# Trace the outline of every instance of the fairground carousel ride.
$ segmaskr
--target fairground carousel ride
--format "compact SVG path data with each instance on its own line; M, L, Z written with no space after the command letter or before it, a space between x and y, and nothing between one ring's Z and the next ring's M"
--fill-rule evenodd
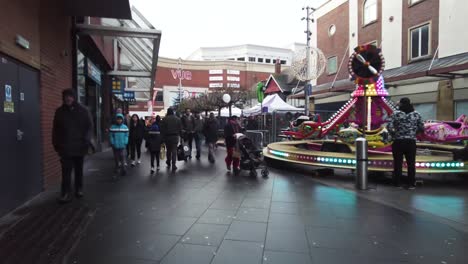
M357 46L349 59L348 68L356 87L349 100L335 113L327 120L322 122L319 117L314 121L295 120L284 134L289 141L278 142L269 144L264 151L264 156L273 159L308 165L331 168L354 169L356 165L355 154L355 142L357 138L364 137L368 140L369 156L368 167L370 171L393 171L393 160L391 150L392 139L386 128L386 120L397 108L391 101L386 99L388 95L382 74L385 67L385 61L380 49L372 45ZM416 166L417 173L447 173L468 172L468 164L462 160L454 160L454 153L463 151L463 145L458 142L468 139L468 118L463 115L455 121L425 121L425 132L418 136Z

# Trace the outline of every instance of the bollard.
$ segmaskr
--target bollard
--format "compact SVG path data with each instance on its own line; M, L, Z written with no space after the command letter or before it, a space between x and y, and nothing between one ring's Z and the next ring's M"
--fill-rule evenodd
M365 190L367 189L368 179L368 147L367 140L364 138L360 138L356 139L356 178L355 180L356 188L360 190Z

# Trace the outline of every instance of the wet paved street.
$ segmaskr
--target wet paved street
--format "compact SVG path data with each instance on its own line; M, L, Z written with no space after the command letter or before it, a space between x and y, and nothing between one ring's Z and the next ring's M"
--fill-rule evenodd
M88 209L90 215L80 240L69 254L65 263L101 264L106 263L118 264L183 263L247 264L254 263L296 264L311 263L468 263L468 234L427 217L411 214L364 198L352 191L328 186L317 182L313 177L287 169L272 169L269 179L249 177L247 172L239 176L227 174L222 160L225 149L219 148L216 165L211 165L204 159L200 162L193 160L185 164L180 163L178 172L173 174L162 167L160 172L151 176L149 172L148 157L144 157L143 164L129 170L129 174L118 181L112 181L112 160L110 152L95 155L86 164L86 179L85 198L66 206Z
M205 160L198 162L194 160L179 166L180 170L174 175L163 167L160 173L151 176L146 160L118 182L112 182L109 173L111 166L110 156L105 154L95 158L88 167L89 174L85 202L97 209L93 219L78 245L68 259L68 263L165 263L244 263L401 263L468 263L468 235L445 225L361 198L353 192L319 184L310 177L286 170L272 170L269 179L251 178L246 173L238 177L228 174L222 162L223 149L218 149L218 162L212 166Z

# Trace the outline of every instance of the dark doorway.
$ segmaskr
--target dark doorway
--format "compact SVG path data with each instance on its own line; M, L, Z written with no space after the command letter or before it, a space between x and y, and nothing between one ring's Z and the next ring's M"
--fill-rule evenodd
M0 55L0 122L2 125L0 132L0 167L3 171L0 175L0 215L3 215L20 205L38 193L42 190L41 144L39 75L38 72L1 54Z

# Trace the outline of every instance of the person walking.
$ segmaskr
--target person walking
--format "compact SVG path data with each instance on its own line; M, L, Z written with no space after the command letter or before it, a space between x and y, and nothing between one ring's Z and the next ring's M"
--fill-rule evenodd
M151 157L150 162L151 160L151 173L155 172L154 160L156 159L156 168L159 172L160 166L160 162L161 140L161 132L160 125L161 119L159 115L158 115L147 131L146 141L148 146L148 150L150 151Z
M233 166L233 170L236 175L240 172L240 167L239 169L240 161L239 156L235 153L237 141L235 134L241 132L241 128L238 122L237 116L231 116L228 121L224 128L224 134L226 147L227 151L227 155L225 159L227 170L231 172L231 165Z
M70 89L66 89L62 93L63 104L56 110L53 122L52 141L54 149L60 157L62 172L61 195L58 202L65 203L70 202L72 198L71 193L71 174L74 170L74 178L75 196L80 199L83 195L83 169L84 157L88 152L89 147L91 146L92 122L90 112L83 106L76 101L76 95L74 90Z
M203 134L203 121L199 112L196 112L194 118L194 138L196 149L196 159L199 160L200 160L201 154L201 145Z
M189 148L190 153L189 157L191 160L192 156L192 144L194 137L195 132L194 129L195 125L194 118L192 115L191 110L190 108L185 108L185 113L182 117L181 122L182 120L183 134L183 138L185 142Z
M166 158L166 162L168 169L172 166L172 170L175 171L177 170L176 164L177 158L177 147L180 140L180 136L182 132L182 124L181 119L174 115L174 111L172 108L168 108L166 117L162 120L161 125L161 130L163 142L165 143L167 151Z
M111 145L113 151L115 164L115 170L116 174L120 172L121 176L126 174L126 164L125 160L126 158L125 151L128 144L129 138L129 131L128 127L124 123L125 117L121 113L116 114L115 123L110 127L109 132L109 141ZM115 180L116 175L112 176Z
M392 150L394 165L393 182L396 187L401 187L400 179L402 175L403 155L406 159L409 183L408 189L412 190L415 189L415 168L416 146L416 134L424 131L424 125L420 114L414 110L414 108L410 101L410 99L405 97L400 100L399 105L399 109L392 114L388 122L387 128L393 139Z
M130 121L130 125L129 130L130 130L129 137L130 152L131 158L131 166L135 166L137 161L138 164L141 164L141 147L144 136L145 129L144 125L140 120L137 114L133 114Z
M208 148L209 152L208 157L209 162L213 163L215 162L214 149L216 143L218 139L217 133L218 131L218 122L213 113L210 113L209 118L205 121L203 130L204 132L206 143L208 144Z

